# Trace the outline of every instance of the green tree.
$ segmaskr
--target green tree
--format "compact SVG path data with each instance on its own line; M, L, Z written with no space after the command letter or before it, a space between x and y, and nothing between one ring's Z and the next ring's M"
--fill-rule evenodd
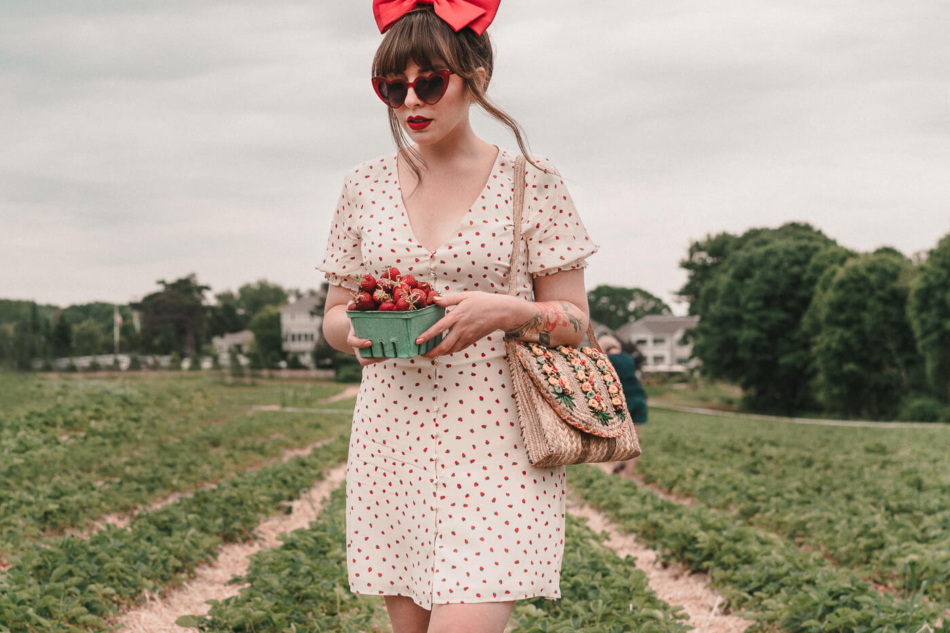
M250 322L249 328L254 334L254 349L257 353L258 357L257 363L261 364L265 367L273 367L284 358L283 345L283 339L281 331L280 313L278 308L274 306L264 306ZM256 355L252 352L252 358Z
M203 303L205 293L210 287L198 284L195 274L185 277L170 283L163 280L157 281L164 289L147 296L138 304L132 307L142 312L142 325L141 336L143 347L146 351L157 353L183 352L189 354L200 348L204 335L206 324L206 314Z
M15 325L12 323L2 323L0 326L0 366L11 366L15 364L14 352L15 330Z
M52 332L52 344L53 354L57 357L65 357L73 354L72 345L72 328L60 311Z
M48 324L41 318L38 306L35 302L31 302L27 305L26 312L16 323L14 328L13 355L16 367L21 370L27 371L32 369L33 359L48 358L48 341L51 334Z
M816 295L812 310L818 315L819 331L812 344L817 374L815 381L817 396L826 409L850 416L870 417L874 419L892 417L897 413L901 401L920 381L921 359L917 350L906 310L910 279L914 270L910 260L891 250L879 250L874 254L852 259L835 269L827 288Z
M783 225L776 229L764 228L753 228L738 236L725 232L708 236L690 244L687 255L679 264L688 274L687 281L677 294L689 303L689 315L703 315L716 299L715 287L717 278L722 274L731 255L776 239L785 238L815 238L828 241L823 233L806 223L791 222Z
M72 337L75 353L79 355L92 355L101 353L103 338L101 330L96 321L90 318L73 327Z
M942 238L934 249L929 252L927 260L921 267L910 293L908 308L918 347L923 356L927 380L933 395L945 402L950 402L950 234Z
M243 310L249 321L254 319L266 306L281 306L287 303L288 296L287 291L277 284L273 284L262 279L253 284L243 284L238 291L238 304Z
M676 294L689 303L689 315L696 315L701 314L701 300L704 290L712 281L727 257L736 249L740 242L740 238L727 232L723 232L716 235L708 235L703 239L691 243L686 258L680 261L679 266L688 272L688 280Z
M811 302L817 273L810 265L815 255L834 242L806 225L791 225L770 233L760 233L728 257L721 270L702 289L700 322L694 332L694 354L703 361L704 370L712 376L737 381L746 392L747 401L753 408L786 412L804 408L812 404L809 384L813 375L809 338L801 327L803 317Z
M247 329L250 320L236 295L230 291L215 294L216 303L207 307L208 330L207 335L208 339L228 333L237 332Z
M612 329L616 329L630 322L635 321L647 315L665 315L672 314L669 306L659 298L640 288L605 285L599 285L587 293L590 312L590 317Z

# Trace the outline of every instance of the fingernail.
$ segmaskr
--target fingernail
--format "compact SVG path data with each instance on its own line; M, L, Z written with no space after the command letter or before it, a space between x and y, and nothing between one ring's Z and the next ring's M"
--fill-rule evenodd
M420 337L418 337L415 342L417 344L421 344L423 341L424 340Z

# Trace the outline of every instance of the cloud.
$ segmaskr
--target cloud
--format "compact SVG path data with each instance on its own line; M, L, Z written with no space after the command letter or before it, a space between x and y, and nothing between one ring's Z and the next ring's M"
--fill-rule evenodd
M491 31L498 55L491 96L526 127L533 150L554 160L564 175L589 230L602 249L591 261L587 283L637 284L669 300L685 279L677 264L691 240L716 231L810 221L847 246L867 250L889 243L908 253L931 247L949 227L946 204L950 125L944 111L950 94L950 47L943 31L949 12L942 2L891 3L599 2L505 0ZM217 292L263 276L293 287L318 285L316 270L343 175L354 164L392 151L384 110L369 90L369 66L379 38L368 1L328 3L276 2L31 2L11 0L0 11L0 137L5 138L0 160L0 296L29 297L60 304L98 299L124 302L152 291L154 280L196 273ZM491 142L514 148L514 140L497 124L480 115L474 125Z

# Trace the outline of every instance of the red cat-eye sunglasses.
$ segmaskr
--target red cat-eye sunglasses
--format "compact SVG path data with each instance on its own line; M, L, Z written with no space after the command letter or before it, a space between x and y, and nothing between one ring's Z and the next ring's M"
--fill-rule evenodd
M446 92L450 74L454 74L452 70L444 69L428 74L418 76L412 83L404 79L387 79L381 76L373 77L372 81L375 92L384 103L393 108L400 108L405 102L409 88L413 88L418 99L428 105L433 105L439 101Z

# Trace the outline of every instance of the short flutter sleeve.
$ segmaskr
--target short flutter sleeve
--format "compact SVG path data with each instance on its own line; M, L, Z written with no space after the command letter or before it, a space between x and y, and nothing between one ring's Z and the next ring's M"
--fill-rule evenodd
M592 241L576 209L566 186L554 167L547 159L540 159L536 162L546 169L547 174L530 165L526 166L526 184L524 214L522 222L522 230L527 242L527 269L532 276L541 276L586 267L588 257L599 250L599 246Z
M357 205L353 203L354 185L349 174L344 182L343 188L333 216L325 253L322 262L316 269L323 271L329 283L347 288L355 291L358 287L352 276L364 274L361 233L356 225L356 213Z

